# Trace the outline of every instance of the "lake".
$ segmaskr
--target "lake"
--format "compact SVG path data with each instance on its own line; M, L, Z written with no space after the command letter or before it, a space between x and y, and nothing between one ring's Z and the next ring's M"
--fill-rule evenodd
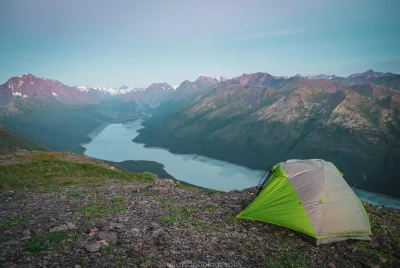
M87 136L91 138L91 142L81 145L86 149L84 154L91 157L117 162L128 160L140 160L155 161L164 165L166 171L178 180L206 188L227 191L236 189L240 190L257 185L265 171L254 170L234 164L194 154L188 155L174 154L163 148L145 148L143 144L136 143L132 141L138 134L138 130L142 128L140 120L132 122L115 124L111 124L98 128ZM384 205L400 209L400 200L387 197L369 192L356 190L356 194L364 201L369 202L374 205Z

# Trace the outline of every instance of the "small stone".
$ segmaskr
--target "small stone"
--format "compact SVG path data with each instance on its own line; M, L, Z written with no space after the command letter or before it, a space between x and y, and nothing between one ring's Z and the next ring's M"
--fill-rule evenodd
M383 257L379 257L379 262L384 263L386 263L388 260L387 259Z
M174 264L168 263L166 264L167 268L173 268L176 266L172 265Z
M106 232L102 231L100 231L97 235L97 236L100 240L104 240L109 243L113 243L112 244L116 243L118 239L116 234Z
M151 228L156 229L157 229L161 226L160 225L154 222L151 223Z
M106 231L110 230L111 228L111 223L110 223L106 222L108 223L103 223L102 228L101 226L101 230Z
M31 236L31 233L29 229L24 231L23 232L24 237Z
M20 243L16 240L10 240L8 241L3 243L3 245L11 246L10 245L12 246L13 245L20 245Z
M101 240L99 241L102 245L103 246L109 246L109 245L105 240Z
M132 240L128 239L124 238L126 239L123 239L124 244L125 243L128 243Z
M327 267L332 268L336 268L335 264L333 263L329 263L327 266Z
M192 264L192 261L190 260L185 260L181 262L180 261L179 266L180 266L184 267Z
M94 253L99 251L101 246L101 242L97 241L94 243L86 246L85 249L89 252Z
M77 241L76 241L75 245L77 246L75 247L82 248L83 248L87 246L88 245L88 241L83 240L79 240Z
M338 258L338 254L333 255L336 257L334 258Z
M79 265L75 265L74 268L81 268L81 266Z
M49 232L64 231L72 229L76 229L77 228L74 224L70 222L66 222L66 224L61 225L51 228Z

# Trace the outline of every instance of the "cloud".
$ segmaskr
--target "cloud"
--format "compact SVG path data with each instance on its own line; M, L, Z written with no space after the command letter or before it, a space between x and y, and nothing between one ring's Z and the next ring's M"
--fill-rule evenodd
M296 35L304 33L306 31L302 28L289 28L285 29L281 29L268 31L255 33L250 34L246 36L245 37L246 40L249 40L262 39L280 36L285 36Z

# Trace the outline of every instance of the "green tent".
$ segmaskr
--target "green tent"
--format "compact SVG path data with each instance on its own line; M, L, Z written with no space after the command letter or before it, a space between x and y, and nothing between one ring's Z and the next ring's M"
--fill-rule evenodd
M262 221L286 227L299 232L316 245L350 239L370 240L371 230L369 219L362 203L343 178L341 173L332 163L317 159L308 160L289 160L273 166L262 185L259 192L252 201L237 217L247 219Z

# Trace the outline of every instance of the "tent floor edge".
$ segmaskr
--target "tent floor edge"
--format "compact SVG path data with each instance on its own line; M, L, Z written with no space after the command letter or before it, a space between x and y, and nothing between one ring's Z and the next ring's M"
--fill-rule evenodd
M296 231L298 234L307 240L315 246L337 242L348 240L361 240L370 241L373 239L368 235L351 235L333 236L323 237L321 238L309 236L309 235Z

